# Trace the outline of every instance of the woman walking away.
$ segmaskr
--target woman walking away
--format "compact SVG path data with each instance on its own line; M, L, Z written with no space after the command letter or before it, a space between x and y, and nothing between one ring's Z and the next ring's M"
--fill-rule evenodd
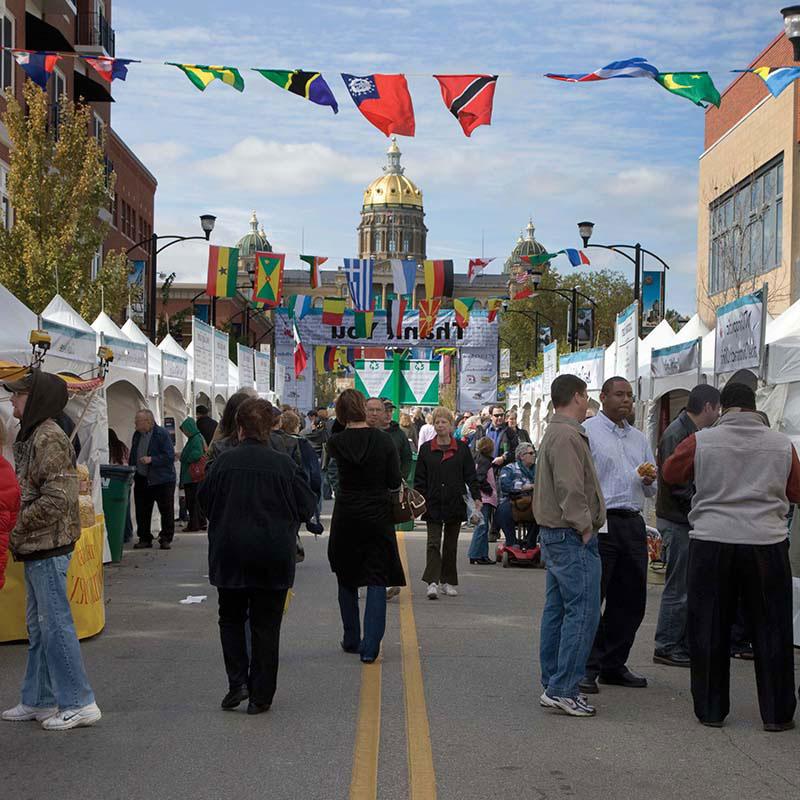
M518 445L515 451L515 461L503 468L500 473L500 486L503 498L498 506L496 514L497 522L505 537L505 544L508 548L517 545L515 530L516 524L513 518L513 501L524 496L532 497L535 478L535 467L536 453L532 444L522 442ZM538 525L534 522L528 522L526 526L526 546L531 549L535 546L538 535Z
M185 492L187 511L189 518L188 526L184 528L184 532L198 532L201 528L200 513L197 501L197 491L199 482L195 482L192 477L190 467L200 461L205 452L205 442L199 430L195 421L192 417L188 417L180 424L180 429L188 439L181 452L180 457L181 470L180 475L180 482Z
M220 422L215 431L210 445L207 452L207 471L209 470L213 461L223 452L238 445L239 441L236 420L236 415L239 408L245 400L255 398L257 394L252 390L245 389L235 393L227 400Z
M493 464L494 442L486 436L478 441L476 449L476 468L477 478L481 492L481 506L482 520L474 530L468 554L470 564L488 565L497 563L488 556L488 535L493 513L497 505L497 490Z
M236 417L240 445L218 455L214 467L200 485L198 499L209 520L209 581L218 589L220 634L229 689L221 704L223 709L233 709L249 698L247 714L258 714L269 710L276 688L279 654L280 630L287 593L294 581L296 531L299 523L313 514L316 500L301 471L288 456L277 452L267 444L274 419L272 405L266 400L249 398L240 405ZM249 659L245 627L249 622L252 645Z
M427 560L422 579L428 586L427 593L428 599L438 599L439 591L448 596L457 596L457 542L462 522L467 519L467 509L464 501L465 485L474 501L477 513L481 513L481 494L472 457L466 444L457 441L452 437L453 415L448 409L439 406L432 414L435 437L421 446L416 467L414 486L426 499L426 512L423 517L427 525Z
M347 428L333 435L327 445L338 469L338 478L328 551L330 565L338 580L338 597L344 632L341 647L345 652L360 653L362 663L373 663L378 656L385 628L386 606L386 587L405 586L405 578L399 554L394 527L390 492L399 490L401 483L399 459L393 442L386 432L366 426L366 400L357 390L347 389L338 397L335 408L336 420ZM367 593L362 640L358 601L359 586L367 586Z

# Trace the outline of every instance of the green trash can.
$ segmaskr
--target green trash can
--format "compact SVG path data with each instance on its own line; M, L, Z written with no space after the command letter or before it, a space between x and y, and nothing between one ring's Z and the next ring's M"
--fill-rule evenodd
M417 453L412 453L412 461L408 476L406 476L406 481L409 486L413 486L417 459ZM396 525L396 530L401 531L413 531L415 526L415 519L410 520L410 521Z
M112 562L119 562L122 556L123 548L123 541L129 506L130 490L136 471L135 467L118 465L101 465L100 470L101 479L103 508Z

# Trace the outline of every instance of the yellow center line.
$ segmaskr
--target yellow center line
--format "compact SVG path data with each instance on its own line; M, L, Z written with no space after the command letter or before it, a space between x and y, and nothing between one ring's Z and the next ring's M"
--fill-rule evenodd
M414 616L412 595L410 586L405 586L399 595L402 661L406 718L406 731L410 800L435 800L437 795L428 717L425 698L418 640ZM403 532L398 532L397 536L400 555L407 581L411 580Z
M381 714L381 687L382 675L381 656L374 663L362 665L359 707L349 800L375 800L377 796L378 772L378 759L380 740Z

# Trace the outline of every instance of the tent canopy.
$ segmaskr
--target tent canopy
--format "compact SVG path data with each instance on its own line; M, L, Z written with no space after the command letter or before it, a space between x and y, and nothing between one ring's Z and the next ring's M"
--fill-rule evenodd
M38 317L31 311L9 291L0 284L0 331L0 357L20 363L29 361L31 349L29 342L30 331L38 328Z

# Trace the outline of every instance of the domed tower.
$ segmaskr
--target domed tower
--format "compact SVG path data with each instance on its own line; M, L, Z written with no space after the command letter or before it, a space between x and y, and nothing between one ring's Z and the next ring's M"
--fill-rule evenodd
M376 258L376 268L381 271L389 266L379 263L392 258L412 258L420 262L426 258L426 239L427 229L424 223L423 199L421 190L404 174L404 169L400 164L401 152L393 136L387 154L387 163L383 168L383 175L372 182L365 190L358 233L359 237L359 258Z
M521 260L521 256L537 255L548 252L546 247L536 240L534 234L535 228L530 218L524 234L521 233L511 254L505 262L503 270L504 274L512 276L531 268L529 264Z
M239 284L252 281L251 273L255 271L255 252L270 252L273 248L267 239L263 228L259 229L259 223L254 210L250 220L250 231L240 239L237 245L239 252L238 270Z

